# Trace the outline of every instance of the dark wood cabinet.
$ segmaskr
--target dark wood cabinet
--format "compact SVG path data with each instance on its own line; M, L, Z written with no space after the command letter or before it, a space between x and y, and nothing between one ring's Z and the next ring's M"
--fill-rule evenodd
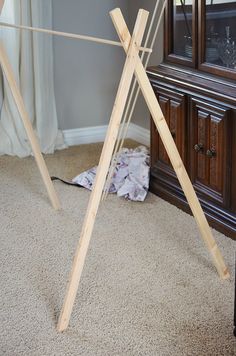
M169 0L165 20L165 57L163 63L156 67L148 68L148 74L152 85L179 151L208 220L211 225L232 238L236 238L236 81L236 38L236 27L231 25L236 22L236 2L220 1L214 6L213 2L187 0L183 2ZM151 169L150 190L188 212L191 212L154 124L151 121ZM222 46L226 52L222 53Z

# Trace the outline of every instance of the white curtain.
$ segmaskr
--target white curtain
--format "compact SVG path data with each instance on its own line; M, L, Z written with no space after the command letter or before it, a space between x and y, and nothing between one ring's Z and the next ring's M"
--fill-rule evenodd
M53 72L53 50L52 37L48 35L26 31L22 31L11 29L3 29L0 34L5 46L8 55L25 104L43 153L53 153L55 149L65 148L62 132L58 130L54 91ZM20 117L14 102L6 80L2 76L0 89L2 97L0 100L1 111L0 124L0 154L16 155L20 157L24 157L33 154ZM13 23L45 28L51 28L52 22L52 5L51 0L5 0L1 20Z

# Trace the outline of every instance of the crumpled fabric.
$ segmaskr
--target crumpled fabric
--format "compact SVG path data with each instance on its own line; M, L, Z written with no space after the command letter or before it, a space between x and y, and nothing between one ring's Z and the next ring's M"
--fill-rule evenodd
M107 189L109 193L116 193L120 197L124 197L129 200L136 201L143 201L146 197L149 187L150 159L149 153L147 148L143 146L139 146L139 147L132 149L123 148L120 153L116 154L115 160L116 164L109 188L105 187L106 191ZM96 166L82 173L75 177L72 181L77 184L81 185L87 189L92 190L93 184L96 176L97 166Z

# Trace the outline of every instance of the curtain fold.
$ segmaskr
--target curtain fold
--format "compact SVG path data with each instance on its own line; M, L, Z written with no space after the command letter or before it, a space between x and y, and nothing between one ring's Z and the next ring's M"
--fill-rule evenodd
M52 36L21 30L5 29L1 31L1 37L3 41L7 52L28 113L43 153L53 153L55 149L60 149L65 147L63 136L58 127L54 90L53 69L53 41ZM32 151L20 117L16 107L6 80L3 77L1 95L2 93L2 102L0 124L0 154L16 155L20 157L25 157L31 155ZM44 1L28 0L6 0L1 17L3 21L37 27L47 28L51 28L52 24L52 5L51 0Z

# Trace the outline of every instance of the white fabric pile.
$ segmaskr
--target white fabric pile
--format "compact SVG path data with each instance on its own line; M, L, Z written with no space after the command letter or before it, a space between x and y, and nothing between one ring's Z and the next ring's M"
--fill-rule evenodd
M150 169L149 165L150 159L149 153L146 147L140 145L139 147L132 149L123 148L120 153L116 154L115 160L116 164L109 189L108 188L109 193L116 193L120 197L124 197L129 200L136 201L144 201L148 191L149 185L149 175ZM77 176L73 179L73 183L78 184L90 190L91 190L95 179L96 174L97 166L88 170Z

